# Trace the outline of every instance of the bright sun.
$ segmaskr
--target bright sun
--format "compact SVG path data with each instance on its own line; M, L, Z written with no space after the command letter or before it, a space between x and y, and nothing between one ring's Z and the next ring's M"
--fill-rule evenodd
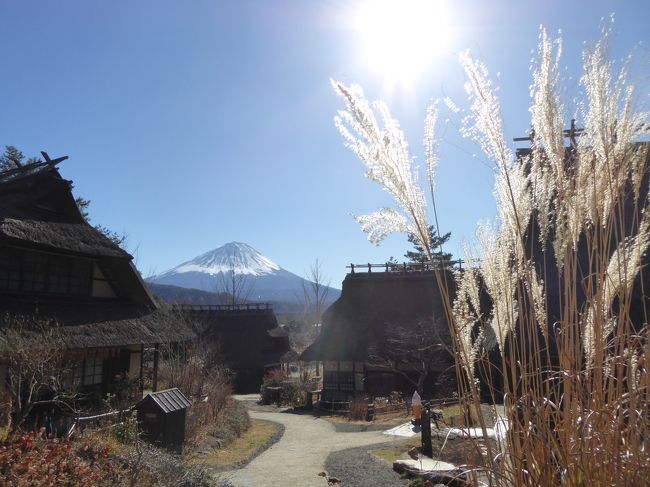
M426 68L444 48L449 36L449 30L445 0L368 0L361 5L356 14L355 24L361 36L363 61L367 67L380 73L388 84L413 84Z

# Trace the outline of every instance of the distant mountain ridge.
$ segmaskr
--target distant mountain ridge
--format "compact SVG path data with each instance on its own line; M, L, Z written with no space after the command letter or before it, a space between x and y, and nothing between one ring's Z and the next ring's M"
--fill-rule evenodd
M183 287L146 282L146 284L152 294L164 302L170 304L214 305L226 305L231 304L231 296L226 293L218 293ZM270 301L276 314L300 314L305 312L304 303L274 301Z
M310 282L284 269L246 243L238 242L230 242L216 249L204 253L160 274L145 279L150 283L200 290L215 293L228 292L224 287L224 282L232 278L233 273L239 279L245 279L247 288L250 285L250 292L242 297L248 301L262 301L304 304L303 284L310 291ZM336 300L340 295L340 290L328 287L327 305Z
M169 285L158 284L150 282L146 282L146 284L152 294L166 303L175 304L186 304L205 305L228 304L231 296L226 293L217 293L200 290Z

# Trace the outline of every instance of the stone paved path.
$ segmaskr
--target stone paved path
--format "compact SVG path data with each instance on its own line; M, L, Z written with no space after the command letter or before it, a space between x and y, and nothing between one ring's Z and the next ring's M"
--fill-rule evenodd
M391 442L391 437L378 432L337 433L333 425L326 421L312 416L278 412L264 412L250 411L251 417L281 423L285 428L284 434L280 440L242 469L223 473L219 476L228 477L236 487L327 487L325 479L316 475L324 469L325 462L329 454L336 451L382 443Z

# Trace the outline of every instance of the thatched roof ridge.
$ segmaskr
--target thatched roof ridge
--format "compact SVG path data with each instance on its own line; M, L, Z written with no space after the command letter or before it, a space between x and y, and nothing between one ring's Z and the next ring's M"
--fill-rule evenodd
M73 223L85 223L84 218L80 211L72 194L72 182L62 178L57 169L48 166L41 170L22 174L20 178L7 179L2 177L5 173L0 173L0 217L5 218L45 220Z
M83 255L132 259L130 255L99 231L86 222L77 205L71 190L72 183L62 178L57 169L49 164L39 163L0 173L0 242L15 245L33 247L44 250L64 251Z
M0 240L9 243L27 243L33 246L66 251L86 255L114 257L128 259L133 257L123 250L100 232L86 223L63 223L47 221L29 220L22 220L11 218L5 218L0 221Z

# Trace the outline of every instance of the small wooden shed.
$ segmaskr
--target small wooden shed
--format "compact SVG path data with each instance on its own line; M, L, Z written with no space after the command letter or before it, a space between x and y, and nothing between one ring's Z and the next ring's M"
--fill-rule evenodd
M138 423L145 439L153 443L157 443L169 449L180 453L185 435L185 425L186 409L191 406L190 402L177 387L157 392L150 393L141 400L136 406Z

